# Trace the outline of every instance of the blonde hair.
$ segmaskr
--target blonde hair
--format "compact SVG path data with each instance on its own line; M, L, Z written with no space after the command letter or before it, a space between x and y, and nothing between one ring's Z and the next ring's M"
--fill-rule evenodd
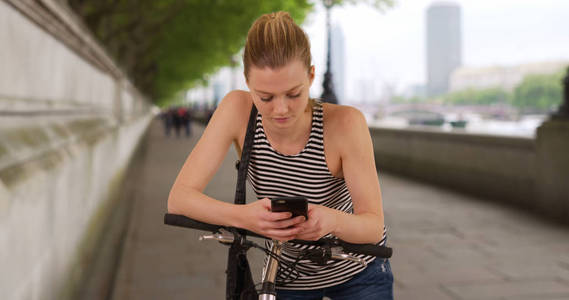
M249 30L243 55L244 71L245 78L248 79L250 68L254 66L261 69L267 67L275 69L283 66L294 59L299 59L309 71L311 66L311 62L310 43L306 34L294 21L288 12L280 11L263 15L256 20Z

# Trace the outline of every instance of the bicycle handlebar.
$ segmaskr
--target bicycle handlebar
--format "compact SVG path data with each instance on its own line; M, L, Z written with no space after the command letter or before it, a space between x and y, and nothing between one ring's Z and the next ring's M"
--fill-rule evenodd
M340 246L347 252L359 254L370 255L383 258L390 258L392 255L392 249L388 247L371 244L356 244L350 243L337 239L328 239L324 238L317 241L291 240L290 242L307 245L315 245L320 246L327 243L330 243L334 246ZM185 216L167 213L164 217L164 224L169 225L190 228L204 231L217 232L221 229L226 229L226 227L219 225L215 225L198 221ZM235 228L244 231L245 235L266 239L271 239L269 238L247 230Z
M392 255L392 248L384 246L380 246L372 244L355 244L349 243L338 239L339 244L344 250L346 252L361 254L374 256L384 258L390 258Z
M183 227L205 231L213 232L217 232L221 229L225 229L226 227L219 225L210 224L195 220L182 215L173 214L167 213L164 217L164 224L169 225ZM271 239L266 237L265 237L256 233L243 229L246 235L253 236L266 239Z

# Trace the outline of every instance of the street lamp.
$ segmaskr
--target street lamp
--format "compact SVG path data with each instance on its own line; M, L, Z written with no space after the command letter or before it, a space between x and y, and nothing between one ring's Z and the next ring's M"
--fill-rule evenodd
M330 59L331 55L331 39L330 16L330 10L333 5L333 0L324 0L323 3L326 9L326 18L327 40L327 56L326 71L324 75L323 86L323 92L320 98L325 102L337 104L338 102L336 95L335 95L331 69L331 63Z

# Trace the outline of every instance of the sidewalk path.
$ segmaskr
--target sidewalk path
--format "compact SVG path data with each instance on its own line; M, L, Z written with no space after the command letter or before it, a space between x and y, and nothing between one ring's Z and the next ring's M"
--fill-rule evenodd
M380 174L390 246L394 248L392 266L395 277L395 299L403 300L490 299L569 299L569 229L555 226L506 207L384 173ZM113 300L140 299L224 299L225 281L226 247L215 242L198 242L200 232L166 226L162 222L169 190L179 170L203 129L195 125L192 138L164 138L160 122L155 122L151 125L144 164L138 177L132 214L113 292ZM206 189L206 194L232 202L236 176L234 165L236 153L230 150L218 173ZM251 249L250 256L255 279L259 280L262 255Z

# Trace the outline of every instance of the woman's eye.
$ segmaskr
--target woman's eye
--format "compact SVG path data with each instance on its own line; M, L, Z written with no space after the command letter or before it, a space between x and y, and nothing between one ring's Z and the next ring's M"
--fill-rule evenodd
M295 95L289 95L290 98L297 98L302 94L300 93L299 93Z
M265 98L261 97L260 98L261 100L265 102L267 102L271 100L272 100L273 97L272 96L270 97Z

